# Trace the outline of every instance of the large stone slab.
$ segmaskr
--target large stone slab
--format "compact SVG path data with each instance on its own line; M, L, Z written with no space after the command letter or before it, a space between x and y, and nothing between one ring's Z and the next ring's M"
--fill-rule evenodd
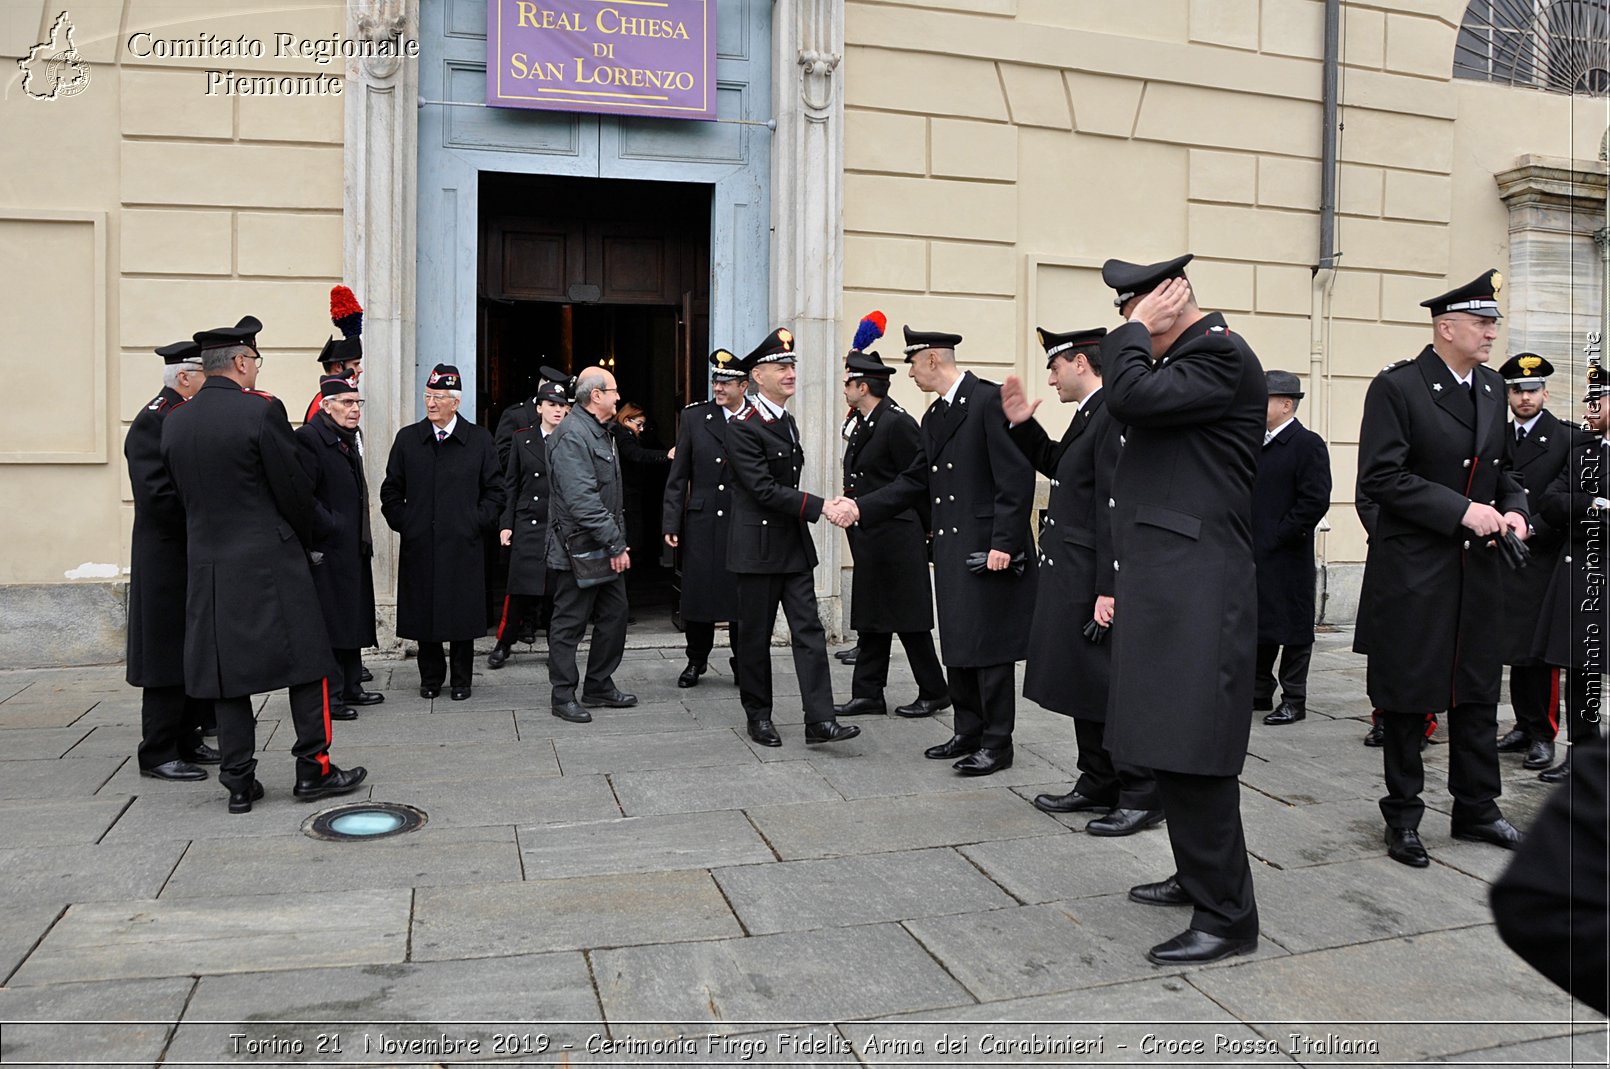
M97 797L39 801L16 799L0 802L0 849L95 843L102 838L131 802L130 797Z
M1455 1052L1561 1034L1582 1018L1582 1011L1501 945L1490 925L1275 958L1229 968L1210 968L1193 974L1190 981L1216 1002L1270 1036L1335 1034L1352 1041L1376 1041L1380 1050L1369 1061L1411 1062ZM1359 1055L1298 1055L1304 1064L1357 1060ZM1427 1001L1426 991L1442 991L1434 1011ZM1404 1024L1340 1024L1360 1021Z
M362 753L364 745L387 746L439 743L472 743L490 748L518 742L512 710L506 708L493 711L454 711L425 716L396 713L370 716L368 710L361 710L358 722L334 722L331 751L338 764L364 764ZM294 731L277 732L267 743L259 742L260 750L289 750L295 743ZM289 724L290 718L286 709L284 718Z
M754 758L731 731L715 730L655 733L652 738L630 734L557 737L554 743L564 775L590 773L616 773L642 770L734 765L753 762Z
M929 795L757 807L749 810L750 817L783 860L898 851L1010 838L1066 834L1062 826L1009 791L1004 789L938 793Z
M162 892L162 900L247 895L421 887L521 880L520 861L512 827L426 828L415 832L371 842L329 842L298 835L193 842Z
M86 736L65 755L70 758L106 758L135 755L141 739L140 727L136 724L124 724L102 725L93 727ZM74 727L86 726L82 720ZM0 736L0 742L4 742L4 736Z
M530 826L518 829L527 879L555 879L577 876L708 868L773 861L775 856L741 812L721 811Z
M1385 792L1380 775L1361 775L1356 767L1310 760L1296 760L1286 757L1267 759L1249 755L1240 777L1244 790L1252 789L1292 805L1310 805L1318 803L1362 799L1375 800Z
M844 798L860 798L977 790L979 779L961 775L950 767L952 762L928 760L922 756L922 750L949 737L941 727L938 737L924 738L915 744L908 738L901 739L905 744L898 753L883 761L848 760L849 754L836 748L830 753L813 754L812 762ZM1016 750L1013 767L989 777L990 788L1005 787L1026 783L1038 783L1059 777L1059 770L1026 748ZM865 734L847 745L853 747L869 736Z
M1161 880L1174 871L1174 861L1165 830L1161 828L1126 837L1102 838L1082 834L978 843L959 847L961 854L1023 903L1040 903L1123 893L1136 884Z
M77 759L53 761L27 760L0 760L0 800L61 799L93 795L108 782L125 762L133 763L132 757L97 759ZM131 790L118 793L132 794L137 792ZM4 737L0 735L0 745L4 744Z
M679 702L671 698L660 701L647 702L628 709L590 708L592 722L579 724L566 721L553 715L549 701L545 697L537 709L522 709L515 713L522 739L550 738L556 740L589 739L607 735L635 735L698 731L704 726Z
M717 869L713 874L733 907L751 934L846 926L1012 907L1018 903L952 849L938 849L812 861L797 861Z
M625 815L630 816L740 809L755 805L835 800L842 797L811 763L794 761L761 764L747 761L742 764L708 767L691 777L686 769L662 769L615 773L610 779Z
M43 903L62 906L68 903L130 899L156 898L186 849L182 842L153 844L56 846L0 850L0 901Z
M606 1015L613 1021L642 1022L633 1029L641 1034L664 1035L687 1031L754 1031L753 1025L767 1021L830 1021L970 1004L971 998L899 925L878 925L695 943L596 951L592 956L596 982Z
M36 985L95 980L173 976L400 962L405 958L411 893L405 889L288 895L269 895L72 905L9 982L14 985Z
M433 826L458 827L489 825L519 825L606 819L623 815L605 776L586 775L527 778L522 776L482 777L472 774L458 780L438 779L415 782L407 777L388 777L387 786L375 788L375 799L398 801L425 809Z
M0 912L0 984L6 983L8 978L42 939L49 929L65 911L65 906L52 902L34 902L8 898Z
M550 951L732 937L744 934L709 873L701 869L647 874L636 873L517 883L421 889L416 895L411 943L412 960L421 961L478 957L494 957Z
M1578 1065L1607 1065L1607 1035L1603 1025L1580 1025L1574 1034L1515 1043L1452 1054L1433 1060L1440 1063L1454 1063L1492 1065L1516 1064L1577 1066Z
M87 728L92 725L87 719L91 714L89 710L93 702L69 704L59 702L27 703L17 701L0 704L0 742L4 741L5 733L13 730L31 728L60 728L81 724Z
M1241 791L1241 810L1248 851L1256 857L1286 869L1383 856L1385 852L1383 837L1384 826L1377 802L1365 798L1293 807L1252 790Z
M54 759L63 757L88 735L92 729L85 727L21 727L7 730L3 733L4 757L8 760L39 759Z
M295 1036L304 1040L307 1053L301 1060L348 1061L372 1065L479 1064L484 1057L526 1054L526 1064L538 1064L536 1035L547 1036L548 1058L566 1042L583 1043L588 1035L603 1032L602 1018L583 954L563 953L444 962L396 964L202 977L166 1057L168 1064L213 1064L223 1061L260 1061L264 1059L223 1057L232 1049L231 1033L243 1033L248 1040ZM460 1044L458 1056L409 1057L405 1049L387 1044L440 1040L444 1034ZM315 1053L315 1037L325 1035L326 1055ZM531 1042L509 1041L511 1035L532 1037ZM339 1046L342 1057L335 1058L331 1046ZM307 1022L300 1027L276 1022Z
M227 810L228 791L212 779L180 790L168 789L179 785L163 783L138 796L101 841L110 844L178 840L208 840L297 834L303 821L318 807L293 799L295 773L289 765L273 769L259 761L258 778L265 786L265 798L255 802L250 814L230 814ZM338 798L341 803L367 800L373 787L367 782L356 791Z
M36 987L0 988L0 1021L6 1022L0 1042L0 1062L7 1064L83 1064L112 1065L156 1063L196 983L190 977L167 979L144 979Z

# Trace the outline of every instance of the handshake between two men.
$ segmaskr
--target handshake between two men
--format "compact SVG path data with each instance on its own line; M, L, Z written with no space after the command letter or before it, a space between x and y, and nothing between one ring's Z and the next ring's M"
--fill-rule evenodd
M846 529L860 521L860 511L855 501L847 497L840 496L825 501L822 510L822 515L830 522L839 527ZM1011 566L1012 560L1010 555L1004 551L991 549L988 554L985 568L989 571L1002 571Z

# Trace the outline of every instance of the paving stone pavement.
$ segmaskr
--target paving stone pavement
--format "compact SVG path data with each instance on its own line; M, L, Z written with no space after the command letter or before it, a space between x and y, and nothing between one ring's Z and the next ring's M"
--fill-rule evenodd
M1068 720L1020 702L1015 767L987 779L964 779L920 751L950 735L950 718L858 717L862 737L838 746L806 746L789 652L774 650L781 749L751 743L722 650L696 689L676 689L680 652L635 638L616 680L642 702L578 726L551 716L542 648L522 649L496 674L479 661L470 701L421 700L413 661L371 660L385 702L335 726L334 760L369 767L370 783L352 799L409 803L428 813L421 831L368 843L328 843L301 830L318 807L295 803L284 693L260 696L258 740L266 798L247 816L229 816L217 779L176 785L138 776L139 699L115 666L0 673L0 1062L139 1066L334 1063L398 1066L527 1065L1397 1064L1607 1064L1606 1025L1535 975L1495 937L1485 896L1509 855L1449 838L1445 747L1428 751L1426 841L1435 863L1421 872L1390 863L1381 844L1379 754L1360 745L1369 708L1348 633L1322 634L1307 721L1276 729L1254 720L1241 801L1263 924L1258 953L1200 969L1156 969L1142 953L1183 926L1184 913L1129 904L1124 891L1173 868L1165 829L1114 840L1085 835L1088 814L1051 817L1031 807L1034 794L1068 789L1078 753ZM1548 789L1506 756L1503 809L1520 827L1529 825ZM891 708L915 696L912 674L897 654L887 695ZM848 697L850 670L834 662L835 693Z

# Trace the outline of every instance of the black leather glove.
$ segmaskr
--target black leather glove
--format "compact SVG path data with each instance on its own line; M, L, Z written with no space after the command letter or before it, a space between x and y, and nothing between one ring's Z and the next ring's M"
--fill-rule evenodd
M982 575L989 573L988 564L989 551L980 551L969 554L966 560L966 565L969 571ZM1026 554L1020 552L1011 558L1008 568L1002 571L1010 571L1016 576L1022 576L1026 563Z
M1513 530L1506 528L1502 536L1496 540L1496 545L1504 561L1511 569L1517 571L1525 567L1530 558L1531 552L1527 545L1516 536Z
M1110 628L1106 625L1102 625L1094 619L1091 619L1082 630L1085 638L1093 644L1101 644L1108 636Z

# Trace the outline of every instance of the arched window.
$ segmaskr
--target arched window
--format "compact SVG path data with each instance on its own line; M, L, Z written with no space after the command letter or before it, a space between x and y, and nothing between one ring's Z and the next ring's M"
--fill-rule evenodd
M1610 96L1610 0L1471 0L1461 25L1454 55L1453 76L1569 94Z

